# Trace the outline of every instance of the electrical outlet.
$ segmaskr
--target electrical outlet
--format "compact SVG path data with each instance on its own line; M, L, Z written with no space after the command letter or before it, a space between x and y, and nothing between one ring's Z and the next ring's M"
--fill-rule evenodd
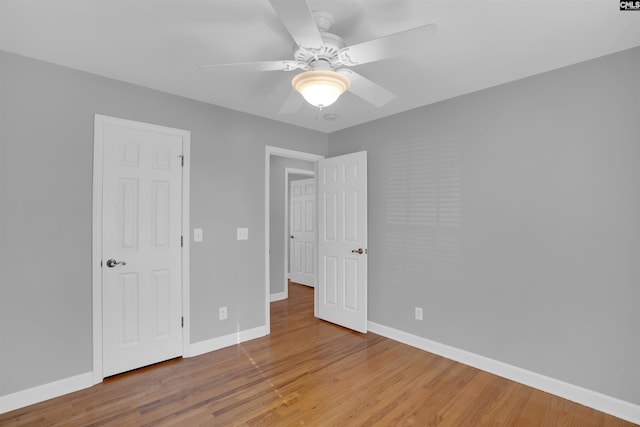
M219 310L219 320L223 320L227 319L227 308L226 306L224 307L220 307Z
M423 309L420 307L415 307L415 319L418 320L422 321L423 319Z
M193 236L194 242L202 242L203 240L203 229L199 228L194 228L193 232L194 234Z

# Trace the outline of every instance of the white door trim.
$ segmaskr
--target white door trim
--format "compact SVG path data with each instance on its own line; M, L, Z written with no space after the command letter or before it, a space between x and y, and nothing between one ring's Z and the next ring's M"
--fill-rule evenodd
M104 144L102 128L105 124L128 125L133 125L151 130L174 134L183 137L183 155L185 160L182 179L182 234L185 238L182 254L182 311L185 320L184 324L182 346L184 354L190 343L190 308L189 299L190 295L189 278L189 235L190 143L190 132L182 130L95 114L94 127L93 193L92 238L92 272L93 328L93 379L94 385L103 381L102 334L102 276L101 272L102 250L102 211L103 165L103 154Z
M325 156L309 153L288 149L270 146L265 146L265 239L265 318L266 334L270 334L270 247L269 243L270 235L270 186L271 182L270 175L270 164L271 156L278 156L282 157L309 161L316 162L317 160L325 158Z
M289 214L290 209L289 202L289 175L291 174L308 176L309 177L315 177L315 171L285 167L284 191L285 193L284 202L284 222L285 226L284 231L285 231L284 236L285 246L284 253L284 299L288 299L288 277L287 270L289 266L288 264L290 244L289 233L290 233Z

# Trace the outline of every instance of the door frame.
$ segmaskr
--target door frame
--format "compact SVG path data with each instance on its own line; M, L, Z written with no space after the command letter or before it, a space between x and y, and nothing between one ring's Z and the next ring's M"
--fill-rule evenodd
M265 254L265 319L266 334L270 333L270 239L270 188L271 184L270 171L270 164L271 156L275 156L315 162L326 157L326 156L266 145L265 148L265 176L264 180L265 184L265 246L264 250ZM288 288L285 285L285 290Z
M290 218L289 193L290 189L289 184L289 175L303 175L311 178L315 178L315 171L285 167L285 179L284 216L285 231L284 236L285 241L284 250L284 270L285 274L284 281L284 299L288 299L288 278L287 269L289 266L290 240L290 230L291 226L289 222ZM317 197L314 196L316 202L317 204ZM314 202L314 207L316 206ZM316 246L317 248L317 241Z
M102 299L102 216L103 202L102 198L103 178L104 144L102 128L107 124L112 124L124 126L134 126L138 128L169 133L183 138L183 156L185 160L182 175L182 214L181 223L184 242L181 258L182 278L182 315L185 320L182 332L182 355L190 343L190 320L189 251L189 235L190 166L190 131L183 130L146 123L95 114L94 123L93 195L92 222L92 286L93 318L93 384L103 382L103 332Z

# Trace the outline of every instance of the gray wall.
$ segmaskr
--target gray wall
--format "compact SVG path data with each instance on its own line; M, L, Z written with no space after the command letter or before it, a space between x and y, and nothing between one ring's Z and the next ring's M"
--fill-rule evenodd
M285 278L284 263L284 237L285 229L284 220L285 216L284 205L285 196L284 191L285 168L293 168L314 171L315 165L313 162L276 156L271 156L270 169L270 282L271 294L276 294L284 291L284 282Z
M196 342L263 325L265 316L264 259L264 165L265 144L325 155L327 150L326 135L38 61L0 52L1 171L0 272L0 396L92 370L91 231L93 135L94 113L191 130L191 227L204 228L204 243L191 243L191 341ZM236 241L236 227L249 227L249 241ZM228 306L229 320L217 321L217 307Z
M640 99L640 47L620 53L496 87L329 135L329 156L367 149L369 161L369 320L639 404L640 383L638 327L640 323ZM413 320L414 306L424 307L424 322Z
M3 316L5 302L4 289L6 280L4 272L5 266L2 260L4 256L5 246L4 242L9 238L6 233L8 217L6 211L5 203L2 197L4 194L4 186L8 179L6 172L8 163L7 158L6 143L4 132L6 128L6 120L8 116L9 106L7 102L1 101L8 98L8 88L4 83L5 77L4 64L0 55L0 397L4 394L2 385L6 380L6 375L1 367L7 366L5 355L3 350L5 341L5 327L6 323Z

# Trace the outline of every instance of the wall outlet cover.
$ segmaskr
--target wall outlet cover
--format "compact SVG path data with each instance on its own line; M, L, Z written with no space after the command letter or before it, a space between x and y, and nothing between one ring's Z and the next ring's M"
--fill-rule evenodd
M248 240L248 228L237 228L237 240Z

